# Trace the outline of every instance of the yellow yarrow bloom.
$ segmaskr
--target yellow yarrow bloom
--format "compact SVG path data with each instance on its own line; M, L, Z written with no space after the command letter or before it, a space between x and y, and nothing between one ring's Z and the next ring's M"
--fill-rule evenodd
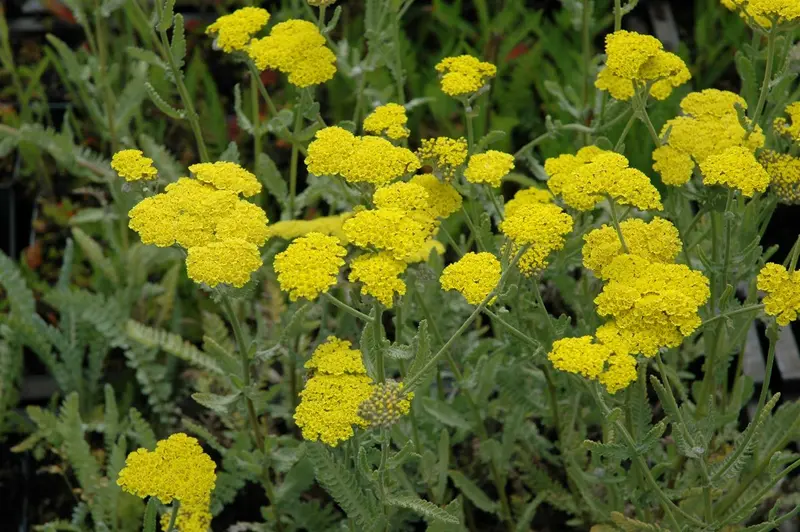
M352 133L338 126L330 126L316 132L314 141L309 144L305 162L310 173L320 176L333 176L340 175L348 158L355 149L357 139Z
M372 395L372 382L366 373L361 352L350 348L350 343L331 336L315 350L311 358L306 364L307 369L316 370L307 381L300 395L301 401L294 414L295 423L302 429L303 438L313 441L319 440L326 444L334 447L353 436L353 425L364 427L369 423L358 415L358 406Z
M373 296L387 308L392 308L395 293L401 296L406 293L406 285L398 276L404 273L407 268L407 263L394 258L391 253L383 252L372 254L362 255L353 260L350 265L351 271L349 278L350 282L362 282L361 294Z
M336 58L332 51L325 46L325 40L316 25L308 21L292 19L274 26L267 37L251 41L245 50L260 70L268 68L276 69L288 75L288 81L298 87L306 87L323 83L333 78L336 71Z
M344 257L347 252L337 238L319 233L310 233L305 236L296 239L282 252L275 256L273 267L282 290L289 293L290 300L295 301L299 298L305 298L312 301L336 284L339 270L344 263Z
M722 0L722 4L730 10L740 10L741 16L746 19L750 19L754 20L756 24L764 28L771 28L773 18L780 25L800 20L800 5L794 0Z
M238 200L231 211L216 224L215 233L216 239L223 241L241 239L261 247L269 237L270 231L266 214L259 206L244 200Z
M610 394L614 394L619 391L628 387L629 385L637 380L637 361L635 357L627 354L612 354L606 361L606 368L598 377L598 381L603 384Z
M255 175L235 163L224 161L210 163L201 163L190 166L189 169L199 181L210 184L219 190L228 190L246 197L252 196L261 192L262 186Z
M585 164L591 163L595 157L607 152L595 146L588 146L580 149L576 154L563 154L553 158L548 158L545 162L544 166L545 172L548 176L547 186L554 195L560 195L565 183L569 180L572 173Z
M519 248L525 245L531 246L520 258L519 265L520 270L527 275L531 275L545 269L550 254L563 248L565 241L565 236L573 230L573 219L558 206L552 203L531 203L516 208L512 215L507 216L500 225L500 229L514 244L511 252L516 253Z
M238 287L242 287L248 282L252 273L261 267L262 261L258 248L255 244L242 239L232 239L189 247L186 262L188 277L198 283L204 283L212 288L223 283Z
M455 97L466 96L476 92L489 82L496 74L496 67L491 63L483 62L472 56L466 55L445 58L436 65L435 69L441 76L441 88L444 93Z
M406 394L403 391L404 384L391 380L373 385L370 397L361 404L358 411L359 416L368 422L369 426L375 428L389 428L401 418L410 412L411 400L414 396L413 392Z
M377 188L373 195L373 202L376 207L380 209L395 209L410 213L415 213L428 216L430 208L428 192L425 188L418 184L401 181Z
M377 186L381 186L419 169L420 164L416 156L408 149L395 146L390 142L383 138L371 136L356 138L354 149L344 163L340 175L347 181L351 183L366 182Z
M775 132L779 135L785 136L795 142L800 143L800 102L795 102L786 106L785 111L789 117L789 121L784 117L780 117L776 118L773 125Z
M629 219L620 223L620 228L629 253L644 258L653 263L672 263L682 248L682 244L677 228L670 222L662 218L656 217L651 222L647 223L640 219ZM582 249L584 266L593 272L601 279L607 279L604 270L616 257L624 253L618 234L612 226L604 225L584 236L585 243Z
M468 154L468 147L466 139L462 138L457 139L453 139L446 137L439 137L431 139L422 139L420 147L417 151L417 155L422 163L429 163L433 165L445 179L449 180L453 178L458 168L466 162Z
M796 271L790 273L785 267L775 263L766 263L757 276L757 289L766 292L763 302L765 306L765 312L769 315L776 317L778 324L784 326L797 319L800 308L800 272Z
M421 220L400 209L388 208L361 211L355 214L344 223L343 229L349 240L357 246L366 249L374 249L389 252L396 260L407 261L421 249L432 235L434 227L430 220Z
M287 240L292 240L298 237L307 235L308 233L315 232L338 238L341 244L346 245L349 241L343 230L343 225L346 220L353 215L350 211L339 215L325 216L315 218L308 220L288 220L275 223L268 227L268 237L275 237Z
M770 182L770 177L766 170L760 165L751 151L743 147L732 147L719 154L710 156L699 165L703 174L705 185L722 185L728 188L737 189L746 197L752 197L755 192L765 192Z
M494 150L490 150L484 153L474 155L470 157L467 168L464 172L464 177L470 182L479 184L485 183L495 188L500 187L502 180L514 167L514 159L513 155Z
M769 175L770 179L770 186L778 197L781 203L790 204L800 204L800 158L792 156L788 154L782 154L769 150L764 150L760 153L759 161Z
M684 113L697 119L712 118L722 118L736 113L735 106L741 106L744 111L748 108L746 100L739 95L732 92L715 89L706 89L699 92L693 92L684 97L680 102L680 106Z
M405 260L407 264L427 262L430 257L430 253L434 252L440 256L444 254L445 250L445 246L439 241L432 238L422 244L422 246L411 253Z
M553 202L553 196L547 190L534 187L529 187L531 188L519 190L512 199L504 204L505 217L511 217L523 207L527 205L536 204L547 204Z
M252 7L244 7L230 14L219 17L215 22L207 27L206 33L210 35L216 35L216 43L224 52L244 51L251 38L267 24L271 16L266 9Z
M131 149L118 151L113 155L110 166L117 172L119 176L129 182L140 180L149 180L154 179L157 175L157 170L153 166L153 160L144 156L142 151Z
M406 126L408 120L405 108L401 105L394 103L389 103L378 107L364 119L363 126L364 131L377 135L385 134L389 139L396 140L406 138L410 135L410 131Z
M180 502L175 529L184 532L205 532L209 529L212 518L210 511L210 495L215 486L216 478L214 461L203 451L197 440L182 433L178 433L158 442L154 452L141 448L129 454L126 460L125 467L120 471L116 483L126 492L142 498L157 497L163 504L169 504L176 500Z
M650 95L659 100L667 99L673 89L691 80L691 74L682 59L674 54L663 50L663 45L654 37L624 30L620 30L606 36L606 66L598 75L595 85L598 89L609 91L614 98L625 101L633 97L636 86L651 82Z
M607 196L619 204L632 206L641 210L662 209L660 195L647 176L637 169L629 168L627 158L614 152L599 150L592 150L588 155L591 161L584 163L565 158L558 164L565 169L547 182L552 192L560 194L567 205L582 211L590 210ZM572 171L568 167L575 162ZM554 163L549 166L553 171Z
M697 313L698 308L706 302L710 294L708 280L702 273L689 269L686 265L653 263L642 257L626 254L615 258L603 271L609 280L595 300L598 315L611 317L618 328L630 334L631 341L627 353L640 353L652 357L660 347L676 347L701 324L701 320Z
M434 218L446 218L461 208L462 204L462 197L454 187L448 183L444 183L432 174L428 173L415 175L409 182L410 184L417 185L425 189L427 193L428 213Z
M680 186L686 183L691 179L696 165L690 155L669 145L664 145L655 149L652 154L654 162L653 167L661 176L663 182L668 185L675 186Z
M566 338L554 341L552 349L548 354L548 358L556 369L563 371L580 375L590 379L596 379L603 370L605 362L612 355L612 351L607 347L601 344L594 343L592 336L583 336L576 338Z
M479 305L498 285L501 275L501 265L498 259L490 253L484 252L479 253L469 252L458 261L447 266L443 271L440 277L440 284L444 290L455 290L461 293L470 304Z

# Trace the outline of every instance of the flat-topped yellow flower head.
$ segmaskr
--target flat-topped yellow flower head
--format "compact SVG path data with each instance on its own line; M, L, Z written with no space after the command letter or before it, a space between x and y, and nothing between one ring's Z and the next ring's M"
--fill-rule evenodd
M289 83L301 88L320 84L332 79L336 71L336 58L332 51L325 45L326 41L315 24L302 20L291 19L274 26L267 37L251 41L245 50L260 70L271 68L287 74Z
M305 236L295 239L286 250L276 255L273 264L281 289L289 293L290 300L294 301L301 297L312 301L316 299L323 293L336 284L338 274L341 267L345 263L344 258L347 252L336 237L328 236L318 233L310 233Z
M188 249L186 263L188 277L198 283L203 283L211 287L221 284L227 284L237 287L242 287L250 280L251 274L260 268L263 264L257 245L242 239L230 239L192 247Z
M477 253L470 252L466 254L458 261L446 267L440 277L440 284L444 290L455 290L461 293L468 302L473 305L478 305L496 288L501 276L501 266L499 261L493 254L485 252Z
M770 184L769 174L758 162L753 154L749 149L742 147L731 147L721 153L710 156L703 161L700 165L705 185L721 185L731 189L739 190L746 197L752 197L755 192L764 192Z
M424 219L414 215L402 209L390 208L382 208L371 210L366 210L356 213L345 222L343 228L350 242L362 248L389 252L395 259L407 262L418 253L432 235L435 227L430 218Z
M439 172L444 179L451 180L456 172L467 160L468 150L467 142L465 138L454 139L446 137L439 137L430 139L422 139L420 147L416 152L421 162L433 165L435 171Z
M436 65L436 70L441 76L441 88L444 93L456 97L467 96L476 92L488 83L496 74L496 68L493 64L481 61L473 56L463 55L445 58Z
M800 204L800 158L787 154L781 154L771 150L762 150L759 156L759 161L766 171L770 179L770 188L775 192L778 197L780 202L786 204Z
M206 34L216 36L216 43L224 52L244 51L251 38L268 23L270 16L267 10L255 7L243 7L230 14L219 17L215 22L207 27Z
M773 125L775 132L790 139L796 143L800 143L800 102L794 102L786 106L785 111L789 118L781 117L776 118Z
M376 135L384 135L390 139L395 140L406 138L410 135L410 131L406 126L408 120L405 108L401 105L394 103L389 103L384 105L379 106L364 119L363 126L364 131Z
M255 175L243 168L238 164L232 162L222 161L211 163L201 163L190 166L189 169L199 181L212 185L218 190L228 190L247 197L257 194L262 190L262 186Z
M776 317L778 324L784 326L797 319L800 308L800 272L796 271L790 273L784 266L774 263L766 263L757 276L757 288L766 293L763 302L765 306L765 312L769 315Z
M490 150L484 153L474 155L470 157L467 168L464 173L464 177L470 182L478 184L484 183L496 188L501 186L502 180L514 167L514 159L513 155L494 150Z
M144 156L142 151L131 149L116 152L112 157L111 166L118 174L122 178L129 182L154 179L157 175L157 170L153 166L153 160Z
M362 255L353 260L350 265L351 272L348 279L352 282L358 282L362 283L361 293L372 296L379 301L387 308L392 308L395 294L402 296L406 293L406 285L398 276L404 273L408 266L406 262L395 259L391 253L385 252Z

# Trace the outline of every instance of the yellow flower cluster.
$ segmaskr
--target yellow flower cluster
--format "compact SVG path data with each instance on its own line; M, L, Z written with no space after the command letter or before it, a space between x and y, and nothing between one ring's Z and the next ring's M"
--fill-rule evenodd
M344 223L343 229L349 240L358 247L368 249L372 248L389 252L396 260L407 261L421 249L432 235L434 225L432 220L412 216L403 209L382 209L366 210L358 212Z
M596 148L583 148L576 156L564 155L545 161L545 170L550 176L548 186L553 193L561 196L566 204L581 211L590 210L607 196L619 204L632 206L642 210L661 209L660 195L647 176L637 169L630 168L627 158L617 153Z
M552 203L553 197L551 193L547 190L535 187L529 187L531 188L519 190L512 199L504 204L505 217L512 217L521 208L527 205L534 204L541 204Z
M757 276L757 288L767 293L763 300L766 313L777 318L777 324L784 326L797 319L800 308L800 272L796 271L790 273L785 267L774 263L766 263Z
M244 7L230 14L219 17L215 22L207 27L206 33L210 35L216 35L216 43L224 52L244 51L252 36L262 29L269 21L270 15L265 9L253 7Z
M435 218L446 218L461 208L462 204L462 197L454 187L448 183L444 183L432 174L428 173L416 175L410 180L411 184L418 185L425 189L427 193L427 199L428 205L427 210L430 215Z
M712 89L708 89L689 94L681 102L681 108L685 114L667 121L662 130L662 136L669 132L668 143L653 152L654 169L660 173L665 184L679 186L690 180L696 164L701 164L710 156L721 153L732 147L743 147L753 152L764 145L765 138L761 129L758 125L749 137L740 123L735 106L747 107L745 100L734 93Z
M408 264L424 262L427 262L432 252L434 252L438 255L443 255L446 249L442 243L432 238L424 242L422 246L410 254L405 261Z
M411 406L411 400L414 396L413 392L407 394L403 394L403 384L392 380L374 385L371 396L359 406L358 415L369 423L370 427L389 428L403 416L409 413Z
M296 239L282 252L275 256L273 267L282 290L289 293L290 300L295 301L299 298L314 300L336 283L339 270L344 263L344 256L348 253L336 237L328 236L319 233L313 232Z
M198 179L182 178L166 187L165 192L144 199L131 209L129 227L139 234L143 243L166 247L177 244L187 249L187 274L196 282L205 283L212 287L224 282L241 288L262 263L258 248L265 243L269 235L267 214L259 207L238 197L240 193L251 195L261 191L261 186L253 175L235 164L222 162L211 164L201 164L190 167Z
M212 517L210 511L210 495L215 486L216 478L215 470L216 466L212 459L204 453L197 440L182 433L178 433L158 442L155 450L151 452L142 448L129 454L124 468L119 472L117 483L124 491L142 498L149 497L157 497L163 504L169 504L176 500L180 502L175 529L184 532L206 532L209 528Z
M336 71L336 58L333 52L325 46L325 38L314 23L303 20L292 19L274 26L268 36L251 41L246 48L247 53L260 70L271 68L288 74L288 81L298 87L306 87L323 83L333 78Z
M394 294L404 295L406 291L406 285L398 276L404 273L407 267L407 263L396 259L388 251L370 254L362 255L354 259L350 265L351 272L349 278L350 282L362 282L361 293L373 296L387 308L391 308L393 304Z
M781 154L771 150L763 150L759 156L759 160L769 175L770 179L770 186L776 194L781 202L787 204L800 204L800 158L792 156L788 154Z
M573 230L573 219L559 207L553 203L529 203L516 207L513 211L500 225L500 229L513 243L512 251L516 253L518 249L525 245L530 245L529 249L522 255L518 263L521 271L527 275L534 275L546 267L548 258L552 252L562 249L565 243L565 235Z
M389 185L377 188L373 195L373 202L376 207L380 209L395 209L404 211L408 213L413 213L420 214L416 218L423 222L432 221L433 217L428 214L429 205L427 189L418 184L400 181Z
M502 183L502 179L514 168L514 157L510 154L494 150L490 150L484 153L474 155L470 157L467 168L464 172L464 177L470 182L478 184L485 183L495 188L500 187Z
M439 137L431 139L422 139L420 147L417 151L417 155L422 163L430 163L434 165L434 169L438 171L445 179L449 180L453 178L458 168L465 163L468 155L468 147L466 139L462 138L457 139L453 139L446 137Z
M372 395L372 380L367 376L360 351L351 349L351 343L331 336L315 350L305 367L310 370L315 370L306 383L300 395L301 401L294 414L295 421L305 439L313 441L317 440L334 447L353 436L353 425L366 427L369 423L358 415L358 406Z
M481 61L469 54L444 59L437 64L435 68L437 72L441 74L441 88L444 93L455 97L466 96L476 92L489 82L496 74L496 68L493 64Z
M691 80L691 75L686 65L681 58L672 53L664 51L662 43L654 37L624 30L620 30L606 36L606 66L598 75L595 85L598 89L608 91L615 99L626 101L633 97L637 86L650 83L650 95L659 100L664 100L671 94L673 89Z
M394 103L389 103L378 107L364 119L363 124L364 131L377 135L383 134L390 139L395 140L406 138L410 135L410 131L406 126L408 120L405 108L401 105Z
M315 175L340 176L350 183L366 182L378 186L385 185L404 175L420 168L420 163L416 156L408 149L395 146L386 139L372 136L357 137L340 127L332 126L318 131L313 142L309 145L306 163L309 172Z
M460 260L447 266L443 271L440 277L440 284L444 290L455 290L461 293L470 304L479 305L495 288L499 282L501 275L501 265L497 258L490 253L484 252L478 253L468 252Z
M776 118L773 125L775 132L779 135L785 136L795 142L800 143L800 102L794 102L786 106L785 111L789 117L789 121L784 117L780 117Z
M752 197L755 192L764 192L770 184L770 177L766 170L759 164L754 155L749 149L742 147L731 147L721 153L709 156L700 165L704 178L704 185L722 185L728 188L739 190L746 197Z
M651 222L647 223L640 219L629 219L620 223L620 228L629 253L644 258L653 263L673 263L682 246L677 228L670 222L662 218L656 217ZM607 279L604 270L616 257L624 253L620 239L615 229L611 226L604 225L584 236L583 257L583 263L586 268L592 271L601 279Z
M268 229L269 237L275 237L287 240L291 240L309 233L314 232L337 237L344 246L349 242L342 228L345 220L352 216L351 211L337 215L327 216L323 216L307 220L291 220L281 221L271 225Z
M147 180L154 179L157 175L157 170L152 166L153 160L144 156L142 151L131 149L120 151L114 154L111 161L111 167L117 172L119 176L130 182L140 180Z
M758 25L764 28L771 28L773 19L779 24L784 24L795 21L800 20L800 4L795 0L721 0L722 4L730 10L741 10L741 17L746 18L753 19Z
M700 325L701 321L697 313L698 308L706 302L709 296L709 281L702 273L689 269L686 265L654 263L636 255L624 254L615 258L602 272L609 280L595 301L599 315L611 317L612 321L603 326L605 335L598 331L598 338L618 353L639 353L652 357L660 347L676 347ZM614 345L608 340L609 335L618 341Z
M625 388L637 379L636 364L636 358L626 353L616 353L607 346L601 343L595 343L591 335L575 338L565 338L554 342L548 358L556 369L580 375L592 380L599 380L611 394Z

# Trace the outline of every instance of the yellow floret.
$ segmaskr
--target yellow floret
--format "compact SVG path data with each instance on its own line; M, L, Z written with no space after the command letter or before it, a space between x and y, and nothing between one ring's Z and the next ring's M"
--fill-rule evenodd
M604 364L613 353L609 348L601 344L594 343L592 336L583 336L576 338L566 338L554 341L552 349L547 356L555 368L559 370L584 376L590 379L596 379L604 369Z
M631 99L635 93L634 84L632 80L615 75L608 67L604 67L598 74L594 84L597 89L607 91L614 98L621 101L627 101Z
M410 132L406 125L408 120L405 108L401 105L394 103L389 103L378 107L369 115L364 119L363 126L364 131L377 135L383 134L391 139L396 140L408 137Z
M397 209L377 209L358 212L344 223L343 229L349 240L358 247L369 249L375 249L390 252L393 257L398 260L407 261L418 252L432 235L434 227L430 219L422 221L403 210Z
M759 161L766 170L770 178L770 186L778 197L781 203L790 204L800 204L800 158L792 156L788 154L780 154L771 150L763 150L759 157Z
M334 236L339 239L340 243L346 245L349 241L343 230L343 224L354 213L349 212L338 215L317 217L309 220L291 220L281 221L271 225L268 228L268 237L275 237L287 240L292 240L300 236L304 236L311 232L315 232L330 236Z
M444 290L455 290L461 293L470 304L478 305L496 288L501 276L501 266L499 261L494 255L485 252L477 253L470 252L466 254L458 261L446 267L440 277L440 284Z
M332 375L319 373L309 378L299 395L301 400L294 413L294 420L301 429L303 438L312 441L319 440L328 445L334 447L353 436L353 425L364 427L369 423L358 415L358 406L371 396L372 391L371 380L366 374L352 374Z
M270 15L265 9L253 7L244 7L230 14L219 17L215 22L207 27L206 33L210 35L216 35L216 43L224 52L243 51L253 35L263 28L269 21Z
M149 180L154 179L157 175L157 170L152 166L153 160L144 156L141 150L128 149L117 152L113 155L110 166L117 172L119 176L129 182L140 180Z
M732 92L715 89L706 89L701 91L691 93L684 97L680 104L682 110L688 115L698 118L719 118L731 115L736 115L735 105L741 106L743 110L747 110L747 102L740 96Z
M640 219L629 219L620 223L620 228L629 253L646 259L651 262L658 263L670 263L674 261L682 246L677 228L670 222L662 218L655 217L651 222L647 223ZM615 258L624 252L618 235L614 228L606 224L584 236L583 259L583 265L602 279L608 278L604 273L604 268L610 264Z
M740 190L745 197L752 197L755 192L765 192L771 180L765 169L760 165L751 151L742 147L732 147L719 154L710 156L699 165L704 177L704 185L722 185L729 188Z
M606 362L607 367L598 377L599 382L605 386L608 392L613 395L619 391L626 388L633 382L637 381L637 361L635 357L627 354L614 354L609 357Z
M363 363L362 353L356 349L351 349L352 345L350 341L340 339L334 336L328 336L325 342L319 345L314 351L311 358L303 365L307 370L314 370L320 374L334 375L351 374L366 374L366 369Z
M421 247L411 253L404 261L408 264L423 262L427 262L432 252L434 252L438 255L443 255L445 251L445 246L437 240L431 238L423 243Z
M688 182L692 177L695 166L695 164L690 155L669 145L664 145L654 150L652 155L654 162L653 167L661 176L663 182L668 185L675 186L680 186Z
M606 44L605 48L607 56L606 65L614 75L630 80L639 79L640 71L645 64L663 48L661 42L654 37L624 30L619 30L606 36Z
M344 263L344 257L347 252L337 238L317 233L311 233L296 239L282 252L275 256L273 266L282 290L289 292L290 300L294 301L300 298L314 300L336 283L339 270Z
M766 263L757 276L757 289L766 292L763 302L765 306L765 312L769 315L776 317L778 324L784 326L797 319L800 308L800 272L796 271L789 273L785 267L774 263Z
M504 206L505 215L507 218L514 216L523 206L534 204L545 204L553 202L553 197L547 190L535 187L519 190L512 199L507 202Z
M485 183L495 188L499 187L502 183L502 179L514 168L514 159L513 155L494 150L489 151L471 156L466 170L464 172L464 176L469 182L476 183Z
M468 151L467 141L463 138L453 139L446 137L439 137L432 139L422 139L420 147L417 151L417 155L421 162L433 164L435 168L445 179L449 180L453 178L458 168L466 162Z
M242 239L233 239L217 242L212 242L205 245L190 247L186 259L187 273L190 278L198 283L204 283L213 288L219 284L229 284L236 287L242 287L249 281L252 273L261 267L262 261L258 248L255 244Z
M428 192L425 188L418 184L407 182L395 182L395 183L377 188L373 195L373 203L377 208L394 209L400 210L409 213L415 213L429 215L430 208Z
M500 225L500 229L514 244L513 253L524 245L530 245L529 249L524 253L519 262L520 268L523 272L530 275L545 268L550 254L563 248L566 235L573 230L573 219L558 206L552 203L531 203L516 208Z
M789 117L789 120L783 117L776 118L774 122L774 129L777 134L787 137L796 142L800 143L800 102L795 102L786 106L785 111Z
M496 75L496 68L492 63L482 62L473 56L462 55L454 57L445 58L436 65L436 71L441 74L441 88L444 93L455 97L468 95L478 91Z
M350 265L351 271L349 278L350 282L362 282L361 293L365 295L371 295L388 308L393 307L394 294L404 295L406 291L406 284L397 277L406 271L407 263L394 258L390 253L382 252L381 253L362 255L353 260Z
M235 163L223 161L212 163L201 163L190 166L189 169L199 181L210 184L219 190L228 190L249 197L259 193L262 187L255 175Z
M355 139L354 149L343 163L339 174L350 183L366 182L378 186L384 185L420 168L420 164L417 158L412 152L405 148L395 146L385 139L379 137L368 136Z
M323 83L333 78L336 71L336 58L332 51L325 46L325 39L319 31L316 25L308 21L292 19L274 26L269 36L253 41L247 46L246 51L259 69L273 68L287 74L289 83L301 88Z
M142 498L149 497L157 497L162 504L170 504L177 499L180 503L175 525L177 530L185 532L206 532L210 527L212 516L210 511L211 493L216 484L215 464L211 458L204 453L197 440L182 433L178 433L158 442L154 452L141 448L129 454L116 482L126 492Z
M348 159L355 149L357 140L353 134L337 125L319 130L315 135L315 140L309 144L305 162L310 173L320 176L331 176L340 175Z
M242 239L261 247L269 236L268 220L265 212L259 206L244 200L239 200L236 204L234 209L218 222L216 226L215 235L217 240Z
M435 175L428 173L415 175L410 181L411 184L419 185L425 189L428 195L427 199L429 206L429 214L435 218L446 218L461 208L462 204L462 197L454 187L448 183L441 182Z

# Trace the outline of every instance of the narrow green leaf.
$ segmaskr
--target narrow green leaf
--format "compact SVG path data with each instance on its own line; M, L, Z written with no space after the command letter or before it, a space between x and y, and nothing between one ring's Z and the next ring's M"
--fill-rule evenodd
M167 31L172 25L174 17L174 12L175 0L165 0L164 3L162 13L157 25L157 31ZM156 2L160 2L162 0L155 0Z
M458 470L450 470L449 475L455 485L476 507L485 512L494 513L497 511L497 503L489 498L489 497L480 487Z
M242 108L242 97L241 88L239 84L234 85L234 109L238 124L241 129L251 135L254 135L254 128L252 122Z
M229 413L235 406L241 395L239 392L224 396L211 393L202 393L198 392L192 394L192 398L198 403L215 412L224 415Z
M263 152L258 154L256 161L256 175L266 189L282 206L286 206L288 195L288 189L286 183L277 166L270 156Z
M168 104L158 93L154 87L148 82L145 83L145 88L150 99L164 114L174 119L181 120L185 118L185 112L177 109Z
M422 397L420 400L424 410L436 420L447 426L453 427L459 429L469 430L472 426L461 413L448 404L430 397Z
M94 269L99 271L109 279L114 285L119 285L119 278L116 270L108 257L106 257L100 244L90 236L78 227L72 227L72 233L73 237Z
M186 44L184 24L184 20L182 15L179 13L174 16L174 26L170 48L170 52L177 69L181 70L185 64L186 48Z
M143 532L156 532L156 517L158 517L158 499L155 497L150 497L144 510Z
M393 497L389 496L386 501L387 505L408 509L413 511L421 515L427 520L432 520L454 524L460 524L459 519L445 510L428 501L419 498L414 496L407 496Z

